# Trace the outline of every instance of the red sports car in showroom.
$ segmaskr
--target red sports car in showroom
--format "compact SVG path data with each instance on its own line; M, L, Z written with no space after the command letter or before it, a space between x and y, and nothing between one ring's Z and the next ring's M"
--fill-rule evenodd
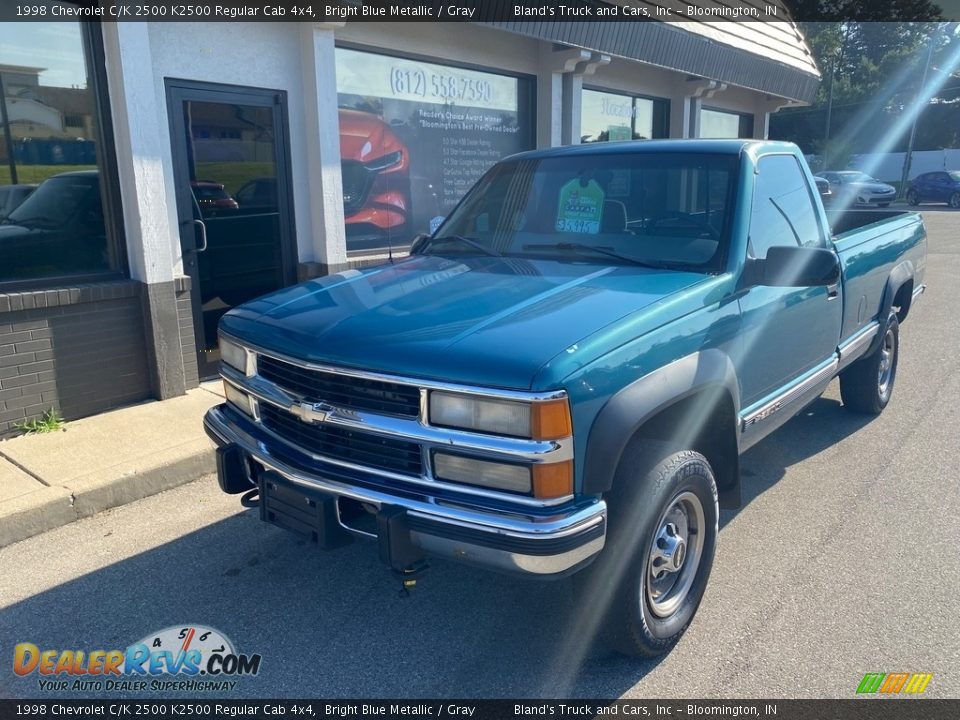
M385 246L388 240L404 245L410 241L409 222L411 209L410 205L409 150L388 124L374 114L343 108L339 111L339 125L344 207L347 237L350 249L365 249Z

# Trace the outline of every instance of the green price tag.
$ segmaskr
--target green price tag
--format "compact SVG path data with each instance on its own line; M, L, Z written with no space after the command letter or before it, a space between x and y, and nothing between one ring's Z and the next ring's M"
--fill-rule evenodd
M564 184L560 190L556 226L557 231L584 234L599 234L602 216L605 194L600 185L593 179L584 184L579 177Z

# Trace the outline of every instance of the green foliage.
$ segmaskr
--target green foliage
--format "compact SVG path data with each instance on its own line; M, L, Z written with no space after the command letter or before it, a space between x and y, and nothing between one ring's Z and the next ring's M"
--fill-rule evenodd
M14 427L21 432L25 434L35 434L55 432L64 429L65 421L54 407L40 417L15 423Z
M960 72L948 62L960 45L960 37L943 32L940 10L931 0L889 0L879 3L868 0L795 0L789 3L797 17L822 19L817 22L799 23L824 78L812 106L784 110L771 116L770 137L795 141L807 152L830 155L833 163L843 162L850 154L870 152L915 102L921 88L924 69L932 46L933 52L928 82L940 80L940 87L919 117L915 149L920 150L960 146ZM895 139L891 151L905 150L907 132Z

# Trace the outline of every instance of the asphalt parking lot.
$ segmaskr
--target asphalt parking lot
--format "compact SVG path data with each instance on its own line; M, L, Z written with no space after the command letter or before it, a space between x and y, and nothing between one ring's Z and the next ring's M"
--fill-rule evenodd
M222 630L245 652L263 654L261 673L238 682L236 697L769 697L851 697L865 672L933 672L927 697L960 697L960 494L957 490L960 440L960 212L924 209L931 241L925 293L903 328L897 385L891 406L876 420L850 414L841 407L836 382L814 405L743 457L746 504L740 511L724 513L713 577L696 620L674 652L658 662L630 660L570 640L591 608L576 606L569 581L538 585L439 562L411 597L403 598L371 546L362 544L325 554L262 522L208 478L0 549L0 696L38 696L36 678L18 679L11 672L12 645L24 641L51 648L116 649L164 627L197 622Z

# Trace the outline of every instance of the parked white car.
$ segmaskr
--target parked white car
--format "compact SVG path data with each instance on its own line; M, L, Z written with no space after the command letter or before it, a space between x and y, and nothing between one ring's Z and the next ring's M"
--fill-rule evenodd
M847 206L871 206L888 207L896 198L896 189L891 185L884 183L865 173L853 170L846 171L830 171L818 173L819 176L825 179L830 183L833 204Z

